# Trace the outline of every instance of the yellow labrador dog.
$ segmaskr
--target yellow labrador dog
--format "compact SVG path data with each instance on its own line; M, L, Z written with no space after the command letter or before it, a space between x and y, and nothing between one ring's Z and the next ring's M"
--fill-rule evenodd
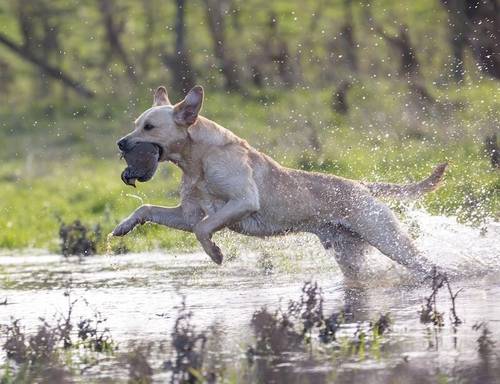
M125 156L141 143L150 143L158 148L156 161L170 161L182 169L181 204L176 207L142 205L115 228L112 235L123 236L140 224L151 222L194 233L205 251L219 265L223 259L222 251L212 240L212 234L224 228L246 235L263 237L298 232L307 232L316 234L326 249L333 248L336 259L345 275L357 275L369 248L374 247L395 261L418 272L426 273L433 267L418 251L410 238L401 228L394 214L376 197L415 198L438 187L447 164L438 165L430 177L420 182L406 185L361 182L330 175L285 168L268 156L259 152L242 139L216 123L199 115L203 102L204 92L202 86L194 86L180 103L171 105L165 87L159 87L154 94L154 105L137 117L134 130L118 141L118 147ZM122 174L122 179L128 184L133 184L138 177L142 182L152 177L150 170L136 169L132 180ZM140 178L141 172L147 176Z

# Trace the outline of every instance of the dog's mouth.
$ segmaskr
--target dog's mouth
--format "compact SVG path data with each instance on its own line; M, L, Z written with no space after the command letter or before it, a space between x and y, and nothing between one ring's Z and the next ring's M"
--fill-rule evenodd
M127 166L121 175L122 181L127 185L135 187L135 181L145 182L151 179L155 173L162 155L163 155L163 149L157 144L144 142L142 143L137 143L133 148L126 152L122 152L122 156L127 163Z

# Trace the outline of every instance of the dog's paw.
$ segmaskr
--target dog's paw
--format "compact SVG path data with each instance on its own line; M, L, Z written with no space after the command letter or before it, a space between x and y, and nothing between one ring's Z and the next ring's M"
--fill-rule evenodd
M196 225L193 231L198 240L202 246L204 250L211 258L216 264L220 265L223 260L223 255L221 250L211 239L212 233L203 225L206 224L202 221Z
M218 246L214 243L212 243L212 248L211 246L210 252L207 252L208 254L211 258L216 264L221 265L223 260L223 254L219 246Z
M133 216L124 220L119 224L116 226L112 233L113 236L117 236L118 237L123 236L130 232L138 223Z
M202 246L205 251L216 264L221 265L223 260L223 254L220 248L213 242L209 240L208 241L200 242Z

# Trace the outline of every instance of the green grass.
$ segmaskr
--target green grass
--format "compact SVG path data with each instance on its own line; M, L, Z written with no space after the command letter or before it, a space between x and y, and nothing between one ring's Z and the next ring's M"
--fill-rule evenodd
M280 92L252 93L246 96L207 92L204 115L215 120L249 141L251 145L274 157L284 165L337 174L348 178L402 182L426 177L437 163L448 161L450 165L444 187L423 199L423 205L433 213L456 215L463 221L478 225L487 217L498 217L500 180L497 172L492 169L482 147L482 139L488 127L498 121L499 102L494 81L462 86L461 90L433 90L440 100L465 101L468 107L450 113L437 111L418 119L405 113L405 99L397 96L402 88L397 82L366 82L365 86L357 84L349 95L351 107L348 117L333 113L329 105L331 94L329 90L299 90L287 93ZM29 247L58 250L59 218L66 222L78 219L89 225L101 224L104 236L99 246L101 252L105 250L105 235L123 218L143 202L168 206L179 203L178 190L181 172L172 165L162 165L154 179L133 189L124 185L119 178L125 163L118 158L115 141L129 130L133 117L149 105L149 99L145 98L130 111L122 112L128 101L120 100L108 105L103 102L85 106L72 105L56 106L49 114L42 105L1 112L0 139L6 144L1 156L0 180L3 186L0 208L4 218L0 223L0 248L15 249ZM191 249L196 246L193 235L148 224L126 237L125 244L131 250L145 250L159 248ZM310 148L311 125L323 148L318 153ZM471 111L479 112L479 118Z
M142 203L169 204L175 204L178 175L166 176L163 171L157 175L155 181L136 190L124 186L119 178L123 164L118 161L79 159L56 164L49 162L37 165L37 173L41 170L41 175L25 177L24 165L16 161L3 166L1 177L3 181L2 200L0 208L5 214L7 219L0 224L0 248L18 248L25 247L46 248L55 252L59 246L58 242L59 218L66 222L78 219L90 226L100 224L104 234L100 249L105 250L105 235L122 219ZM133 250L170 247L181 247L194 242L180 232L163 232L159 229L150 227L134 232L126 245ZM170 193L171 197L165 196L165 192Z

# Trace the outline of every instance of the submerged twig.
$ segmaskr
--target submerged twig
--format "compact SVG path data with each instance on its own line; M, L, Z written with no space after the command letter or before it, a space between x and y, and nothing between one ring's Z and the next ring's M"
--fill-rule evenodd
M450 298L452 304L450 317L452 318L452 322L455 327L462 323L462 320L458 317L456 309L456 299L458 295L463 289L460 289L454 293L451 287L448 276L446 274L438 272L435 267L429 277L433 280L431 285L432 289L431 294L426 298L426 302L420 312L420 321L423 323L428 323L432 322L436 326L440 327L444 326L444 321L443 312L439 312L437 308L437 297L439 290L446 285Z
M430 295L426 299L426 303L422 308L420 312L420 321L423 323L429 323L431 322L435 325L440 327L444 325L443 314L437 310L437 295L439 290L443 285L444 282L443 277L440 273L437 272L436 268L434 268L431 275L432 283L432 290Z
M458 295L462 290L463 292L463 288L458 289L454 294L451 287L451 286L447 277L446 275L445 277L445 281L450 297L452 306L451 307L451 314L453 325L457 326L458 325L462 323L462 321L458 316L456 312L456 299Z

